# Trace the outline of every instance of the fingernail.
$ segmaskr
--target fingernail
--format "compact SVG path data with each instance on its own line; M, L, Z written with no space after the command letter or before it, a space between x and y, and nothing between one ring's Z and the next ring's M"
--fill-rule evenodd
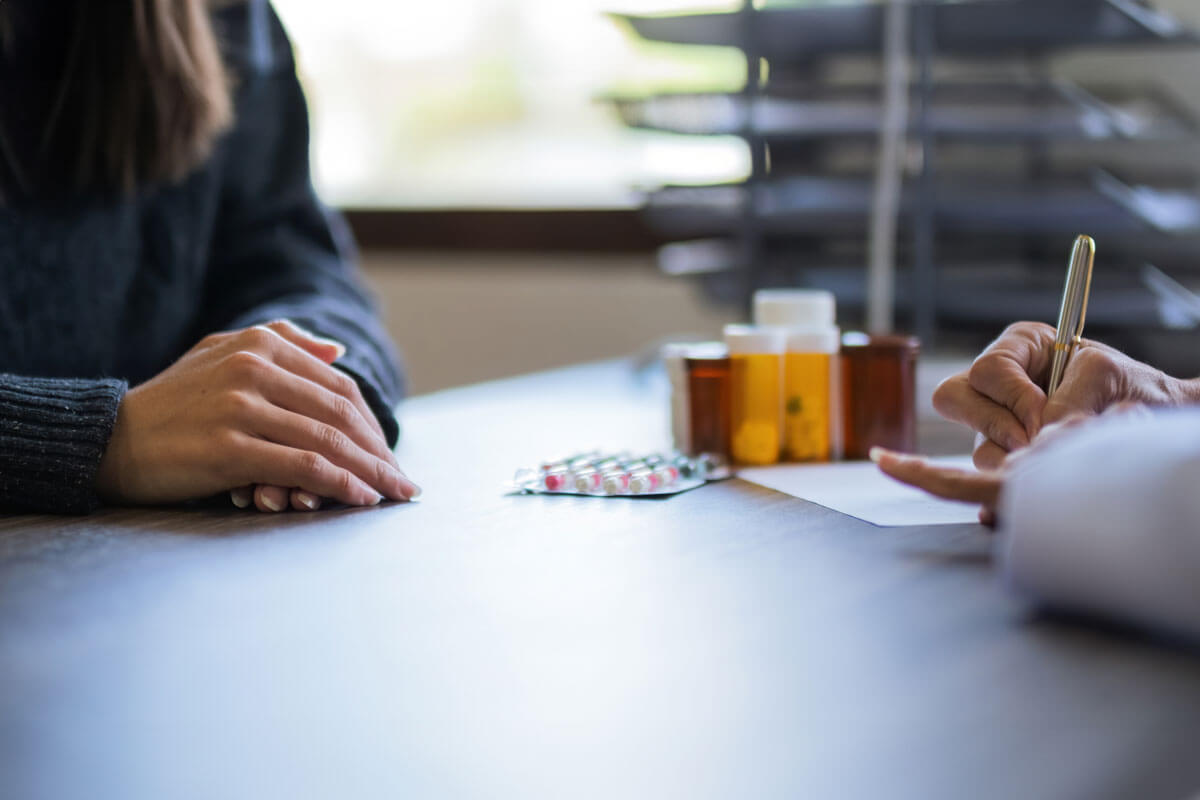
M335 348L337 352L337 358L340 358L346 354L347 348L344 344L336 340L314 334L310 332L306 332L308 336L317 342L324 345L330 346Z
M284 320L289 324L302 333L317 342L323 344L335 347L338 352L337 358L340 358L346 354L347 350L346 346L339 341L319 335L304 327L290 320Z
M390 493L393 495L393 499L408 500L413 496L413 487L415 486L402 471L397 468L390 469L393 488Z
M264 492L261 498L262 504L268 508L271 512L279 512L283 510L283 507L270 493Z
M411 491L409 495L409 499L415 499L421 496L423 492L422 488L414 483L408 481L411 487Z
M252 491L247 489L234 489L230 491L230 497L233 504L236 508L243 509L249 507L253 500L252 495Z
M320 504L320 498L310 493L302 491L300 491L295 494L295 499L302 505L310 510L316 510Z
M873 463L878 463L888 452L887 450L881 447L876 446L869 449L868 456Z

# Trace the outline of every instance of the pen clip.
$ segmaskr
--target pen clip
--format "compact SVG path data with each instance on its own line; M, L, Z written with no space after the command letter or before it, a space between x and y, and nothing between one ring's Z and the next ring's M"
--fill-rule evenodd
M1082 235L1076 239L1073 251L1072 260L1077 268L1083 270L1083 293L1078 320L1072 335L1072 342L1077 344L1081 340L1090 296L1090 291L1096 246L1094 241L1090 236Z

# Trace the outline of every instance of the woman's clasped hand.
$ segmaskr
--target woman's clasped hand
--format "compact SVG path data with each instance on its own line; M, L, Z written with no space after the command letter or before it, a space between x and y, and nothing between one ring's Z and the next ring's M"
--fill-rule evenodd
M383 499L406 501L420 494L419 488L402 473L377 421L353 378L331 365L345 352L341 344L316 336L285 320L206 337L159 375L129 391L120 406L109 443L97 474L97 491L109 503L150 504L174 502L229 491L236 506L254 505L265 511L316 509L323 498L350 505L375 505Z

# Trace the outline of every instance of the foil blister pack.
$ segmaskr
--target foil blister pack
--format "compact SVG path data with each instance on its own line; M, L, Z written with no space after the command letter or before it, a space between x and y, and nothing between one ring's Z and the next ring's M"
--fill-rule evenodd
M517 470L511 486L515 492L525 494L549 494L606 497L642 497L669 496L696 488L710 481L731 477L728 465L720 456L706 455L691 457L675 451L637 455L628 452L608 453L601 451L590 451L561 459L544 462L538 466Z

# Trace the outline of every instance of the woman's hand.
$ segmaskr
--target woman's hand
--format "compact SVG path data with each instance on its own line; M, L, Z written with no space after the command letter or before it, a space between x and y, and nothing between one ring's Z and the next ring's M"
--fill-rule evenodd
M260 485L237 488L230 491L230 497L233 504L239 508L247 508L252 504L262 512L280 512L290 507L298 511L315 511L321 507L322 498L304 490L273 486ZM345 354L345 346L338 342L317 336L287 320L282 320L296 335L293 342L330 366ZM368 410L368 419L380 440L386 444L386 437L374 414ZM356 401L363 407L367 407L356 387Z
M141 504L177 502L256 485L255 495L288 487L316 498L326 497L350 505L372 505L384 498L407 501L420 490L401 473L354 380L311 352L323 344L289 322L281 322L207 337L163 373L130 391L122 401L110 442L97 473L97 491L107 502ZM336 354L340 346L325 343Z
M1085 339L1070 358L1062 383L1052 399L1048 400L1043 387L1047 384L1054 351L1055 329L1043 323L1022 322L1013 324L977 358L969 370L945 380L934 393L934 407L948 419L965 424L978 433L973 461L981 470L998 469L1008 454L1027 446L1045 425L1053 424L1075 414L1097 415L1115 404L1130 402L1159 406L1176 405L1200 399L1198 382L1175 379L1114 349Z

